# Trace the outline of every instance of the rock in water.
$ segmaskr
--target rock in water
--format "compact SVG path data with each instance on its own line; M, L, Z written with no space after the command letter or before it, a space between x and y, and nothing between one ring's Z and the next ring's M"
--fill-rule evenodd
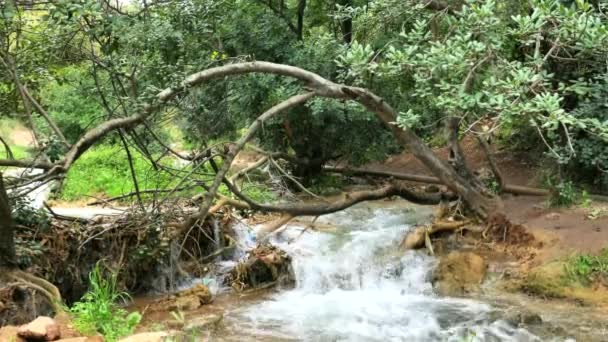
M441 258L438 266L434 272L433 281L435 288L439 294L449 296L455 296L462 295L466 293L478 290L486 275L487 265L484 259L480 256L471 252L464 252L454 251Z
M185 331L189 333L196 333L196 332L213 330L220 325L223 319L223 315L210 314L212 315L201 316L203 317L197 317L188 322L183 329Z
M226 284L232 286L235 290L239 291L253 288L257 288L278 283L290 284L294 282L295 278L290 257L286 252L274 246L269 245L259 245L249 253L247 260L238 264L225 279Z
M60 330L59 326L52 318L44 316L40 316L33 321L27 324L20 327L17 335L28 340L54 341L60 339Z
M209 289L204 284L198 284L187 290L175 293L162 298L153 303L150 308L152 311L165 310L169 309L170 310L194 310L203 305L211 303L213 301L213 297Z

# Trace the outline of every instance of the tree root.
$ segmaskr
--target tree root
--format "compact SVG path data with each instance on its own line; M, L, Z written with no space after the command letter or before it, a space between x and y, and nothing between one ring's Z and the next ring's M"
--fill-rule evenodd
M42 293L48 300L56 314L62 313L64 310L62 306L62 297L57 287L51 283L44 279L25 272L20 270L11 270L7 272L6 276L20 284Z

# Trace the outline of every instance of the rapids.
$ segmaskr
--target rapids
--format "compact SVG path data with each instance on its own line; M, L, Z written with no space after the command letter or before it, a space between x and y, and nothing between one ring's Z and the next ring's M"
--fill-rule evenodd
M430 209L399 202L378 202L355 206L345 211L319 218L318 222L335 226L335 230L321 232L294 225L273 236L270 241L292 255L296 282L295 288L279 289L254 300L227 307L224 314L224 328L216 335L217 340L230 341L262 340L267 341L523 341L568 341L567 336L553 336L545 333L542 338L523 328L513 326L501 318L502 310L489 303L471 299L441 297L434 294L429 278L436 261L422 251L399 252L398 245L403 236L418 222L428 221L431 213ZM252 247L256 238L242 225L239 239L243 248Z

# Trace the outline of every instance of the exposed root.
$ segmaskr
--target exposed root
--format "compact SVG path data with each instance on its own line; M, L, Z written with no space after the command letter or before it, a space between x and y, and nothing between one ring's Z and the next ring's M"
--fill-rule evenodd
M13 280L20 284L37 291L43 294L48 299L56 314L63 312L62 301L61 295L57 287L44 279L22 271L20 270L11 270L6 274L8 278Z
M521 225L516 225L510 222L506 216L502 214L495 214L488 219L486 227L482 233L482 237L485 239L489 239L494 241L514 245L527 245L533 243L535 240L534 236L526 230L526 228Z

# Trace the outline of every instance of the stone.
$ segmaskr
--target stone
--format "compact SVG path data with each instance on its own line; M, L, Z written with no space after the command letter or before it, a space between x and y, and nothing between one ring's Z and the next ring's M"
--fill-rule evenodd
M47 341L54 341L60 339L60 328L58 324L52 318L44 316L40 316L33 321L19 328L18 335L23 338L28 339Z
M90 336L88 337L76 337L58 340L58 342L104 342L104 338L101 336Z
M184 328L184 331L189 332L199 332L203 331L214 330L221 323L223 319L223 315L219 314L212 314L200 317L197 317L192 320L188 322Z
M151 332L141 333L127 337L123 339L119 340L119 342L162 342L176 335L176 332L166 332Z
M193 310L198 308L203 305L211 303L213 301L213 297L209 289L205 285L201 284L198 284L193 287L187 290L177 293L173 295L169 298L169 309L172 310L178 309L183 310Z
M0 329L0 341L7 341L22 342L26 342L26 340L18 336L18 334L19 328L15 326L6 326L1 328Z
M520 312L509 313L505 318L506 321L515 326L526 325L538 325L543 323L541 316L533 312L527 311L518 311Z
M487 269L487 265L484 259L480 256L472 252L462 252L456 251L450 253L440 259L439 264L435 270L433 276L433 283L435 288L439 294L449 296L458 296L478 290L485 277Z

